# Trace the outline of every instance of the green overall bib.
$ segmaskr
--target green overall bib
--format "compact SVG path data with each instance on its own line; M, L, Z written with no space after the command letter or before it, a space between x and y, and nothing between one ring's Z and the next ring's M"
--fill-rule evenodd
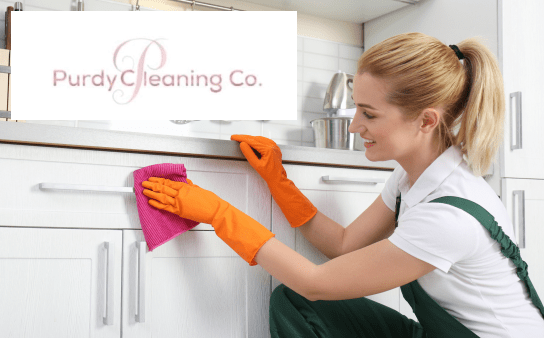
M428 337L455 338L468 338L477 336L447 312L422 289L416 279L414 281L401 287L401 291L405 300L408 302L419 321L426 331ZM518 269L517 275L525 284L527 288L531 299L534 305L538 307L544 317L544 308L529 278L527 269L528 265L521 259L518 246L503 232L501 227L497 223L492 215L479 205L469 200L463 198L452 196L445 196L433 200L428 203L445 203L464 210L478 220L490 233L492 238L501 244L501 251L504 255L512 260ZM401 198L399 194L396 203L396 226L398 226L398 219Z
M412 320L395 310L365 297L345 300L327 301L309 301L283 284L279 285L271 294L269 313L271 338L358 338L363 337L382 338L470 338L479 337L447 312L422 289L418 282L414 281L400 287L402 294L411 307L419 322ZM492 238L501 244L503 254L512 260L518 268L517 274L527 287L531 299L544 318L544 308L528 276L527 265L520 257L519 249L495 222L494 217L478 204L460 197L446 196L431 201L431 203L446 203L466 211L478 220L490 233ZM397 196L395 221L397 227L401 197Z

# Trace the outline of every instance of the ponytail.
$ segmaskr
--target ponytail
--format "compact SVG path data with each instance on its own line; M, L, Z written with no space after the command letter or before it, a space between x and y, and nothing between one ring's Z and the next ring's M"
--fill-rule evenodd
M464 67L467 73L469 85L468 97L464 100L464 106L461 125L454 144L462 144L463 153L467 155L469 164L477 177L485 174L491 165L503 139L504 113L505 105L503 81L498 64L492 52L475 38L470 38L459 43L458 47L465 56Z

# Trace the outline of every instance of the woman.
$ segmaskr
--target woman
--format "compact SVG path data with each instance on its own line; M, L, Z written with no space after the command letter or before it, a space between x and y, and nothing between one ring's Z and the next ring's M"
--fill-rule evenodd
M528 277L526 267L515 244L512 225L501 201L481 176L490 166L501 142L503 133L504 99L502 79L495 58L485 46L473 39L467 39L457 45L447 46L436 39L419 33L407 33L390 38L366 51L359 60L352 97L358 107L349 131L369 140L365 155L371 161L395 160L399 163L377 200L345 229L318 211L287 177L281 162L281 150L267 138L233 134L249 162L267 183L272 195L292 227L296 227L331 260L318 266L275 239L273 233L214 194L195 185L153 178L143 184L151 205L197 221L211 224L220 237L251 265L258 264L283 283L273 291L270 303L270 331L274 337L544 337L544 309ZM362 297L399 287L418 318L416 322L385 306Z

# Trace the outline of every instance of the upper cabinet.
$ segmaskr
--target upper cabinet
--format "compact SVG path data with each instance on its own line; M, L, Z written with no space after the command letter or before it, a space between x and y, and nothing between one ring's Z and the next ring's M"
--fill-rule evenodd
M378 1L374 0L322 0L318 1L312 0L289 0L281 1L259 0L245 0L245 2L251 3L274 8L285 11L296 11L301 13L333 20L356 23L363 23L411 4L416 4L420 0L382 0Z
M544 22L541 17L544 12L544 3L540 0L528 0L519 2L511 0L501 0L499 4L499 32L502 57L502 72L504 77L506 106L503 151L501 167L501 177L513 178L544 179L544 156L540 149L544 141L544 134L541 129L544 125L544 117L542 113L544 105L544 85L542 81L544 77L544 68L541 63L544 58L544 47L542 43L544 36Z

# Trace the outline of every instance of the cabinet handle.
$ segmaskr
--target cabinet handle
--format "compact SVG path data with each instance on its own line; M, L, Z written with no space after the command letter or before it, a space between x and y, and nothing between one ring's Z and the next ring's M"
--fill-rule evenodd
M68 184L46 183L40 183L38 188L46 190L48 189L59 190L66 190L87 191L91 191L114 192L118 192L133 193L135 192L133 187L126 187L104 186L90 185Z
M138 250L138 290L137 295L138 297L136 313L136 321L141 323L145 322L145 269L145 258L147 243L144 241L136 243Z
M519 248L525 248L525 208L524 204L525 204L524 190L515 190L517 191L513 191L513 200L514 202L517 194L519 196L518 200L519 216ZM513 217L514 229L515 230L516 229L515 224L515 217ZM514 216L515 214L515 209L514 211ZM515 206L515 202L513 205Z
M511 135L511 150L522 149L522 92L515 92L510 94L510 101L511 123L510 129ZM514 139L513 130L513 122L512 124L514 118L512 112L512 100L514 97L516 100L516 110L515 117L517 129L516 136L516 141L515 146L513 143Z
M106 278L106 313L102 320L105 325L113 325L114 307L114 299L113 295L114 281L114 258L115 248L114 243L104 242L104 247L107 251Z
M382 183L385 183L385 179L381 178L354 178L344 177L332 176L326 175L328 176L322 176L322 181L327 182L331 182L335 181L344 182L365 183L372 184Z

